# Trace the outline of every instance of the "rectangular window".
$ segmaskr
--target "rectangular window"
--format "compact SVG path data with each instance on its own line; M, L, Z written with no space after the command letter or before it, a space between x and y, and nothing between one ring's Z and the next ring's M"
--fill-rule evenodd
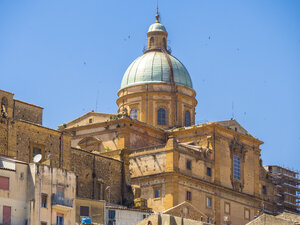
M109 220L114 220L115 218L115 213L116 215L115 210L109 210Z
M267 194L267 189L265 185L263 185L262 188L262 192L263 194Z
M209 167L207 167L207 176L211 177L211 168Z
M32 158L35 158L33 157L39 154L41 154L41 152L42 152L40 148L33 147L32 152Z
M187 191L186 194L186 200L191 201L191 192Z
M57 216L56 225L64 225L64 215L60 213L57 213Z
M91 119L89 119L89 123L92 123L94 121Z
M5 190L9 190L9 177L6 177L0 176L0 189Z
M244 217L246 220L250 220L250 210L245 208L244 211Z
M191 160L187 160L186 163L186 168L187 170L191 170L191 162L192 164Z
M47 194L42 194L41 199L42 197L41 202L41 207L46 208L47 208Z
M159 190L158 188L154 190L155 199L156 198L160 198L161 197L160 192L160 188Z
M41 222L41 225L47 225L47 222Z
M230 214L230 203L225 202L224 207L224 211L226 214Z
M240 161L240 157L236 156L234 156L234 179L240 180L241 178L241 168Z
M57 185L56 189L57 193L56 192L57 196L58 196L62 198L64 198L64 186L60 185Z
M80 216L90 217L89 216L89 207L87 206L80 206Z
M101 200L101 190L102 192L101 184L99 183L97 183L97 200Z
M211 208L212 206L212 199L209 197L207 197L206 200L206 204L207 208Z
M9 206L3 206L3 225L11 225L11 207Z

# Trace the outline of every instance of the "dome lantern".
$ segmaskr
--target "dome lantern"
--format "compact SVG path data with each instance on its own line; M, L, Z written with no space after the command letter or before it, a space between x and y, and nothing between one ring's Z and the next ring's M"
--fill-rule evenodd
M164 25L160 23L159 18L160 20L160 16L157 8L157 13L155 17L156 17L156 22L150 26L147 33L148 41L148 50L155 50L159 49L166 50L167 48L167 38L168 34Z

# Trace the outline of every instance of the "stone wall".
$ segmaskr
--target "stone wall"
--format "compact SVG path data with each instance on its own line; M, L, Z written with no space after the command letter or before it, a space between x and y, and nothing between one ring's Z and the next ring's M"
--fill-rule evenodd
M8 118L9 119L0 118L0 153L7 156L14 157L21 161L28 162L32 162L33 154L33 148L37 148L41 149L41 153L43 157L42 161L50 160L53 167L68 169L70 169L70 159L71 137L68 135L61 132L44 127L33 124L28 122L15 120Z
M42 122L43 108L38 106L34 105L18 100L14 100L14 110L13 114L14 119L21 120L23 120L41 125L42 125Z
M122 189L124 188L122 185L123 174L122 173L122 162L118 160L102 156L84 151L84 150L72 148L71 159L71 168L75 173L77 177L77 196L80 198L84 198L100 200L105 200L112 203L118 204L122 204Z

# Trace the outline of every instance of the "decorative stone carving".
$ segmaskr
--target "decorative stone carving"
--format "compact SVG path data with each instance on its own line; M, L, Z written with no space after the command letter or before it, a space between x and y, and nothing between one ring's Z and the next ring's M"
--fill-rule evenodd
M242 192L242 191L244 187L244 172L245 156L247 152L247 149L246 149L244 144L240 142L239 137L234 137L234 139L230 142L229 146L230 152L231 162L231 174L230 178L231 180L232 186L234 190ZM240 166L241 172L240 170L241 175L240 180L234 178L234 156L236 156L240 157Z

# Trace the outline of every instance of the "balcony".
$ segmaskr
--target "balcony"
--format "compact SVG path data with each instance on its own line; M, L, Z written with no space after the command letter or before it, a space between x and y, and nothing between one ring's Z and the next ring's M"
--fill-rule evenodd
M281 184L283 185L283 186L291 188L299 192L300 192L300 187L299 189L298 185L295 185L285 182Z
M68 211L72 209L73 207L73 201L72 199L68 199L61 195L53 194L52 197L52 206L53 208L57 208L59 210Z

